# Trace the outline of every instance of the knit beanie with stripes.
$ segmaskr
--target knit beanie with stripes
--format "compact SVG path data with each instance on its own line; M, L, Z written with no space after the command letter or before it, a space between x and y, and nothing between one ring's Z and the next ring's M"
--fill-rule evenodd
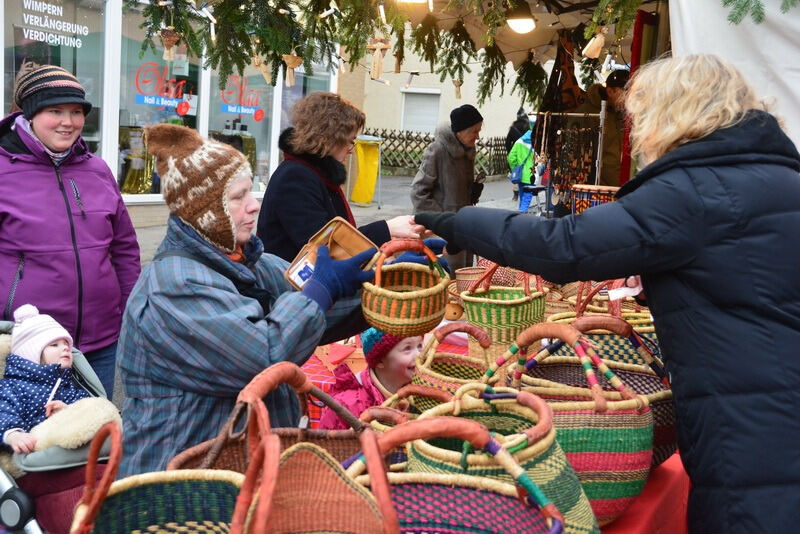
M52 65L44 65L23 74L17 79L17 83L14 93L14 101L23 111L25 118L32 119L38 112L47 107L65 104L80 104L83 108L85 116L92 110L92 104L85 100L85 90L74 75L60 67Z
M193 228L212 245L227 253L234 253L236 249L235 225L227 205L227 195L231 183L240 178L252 178L251 168L246 157L232 146L202 137L193 129L184 126L171 124L158 124L145 128L145 143L147 151L156 157L156 169L161 180L162 194L170 211Z

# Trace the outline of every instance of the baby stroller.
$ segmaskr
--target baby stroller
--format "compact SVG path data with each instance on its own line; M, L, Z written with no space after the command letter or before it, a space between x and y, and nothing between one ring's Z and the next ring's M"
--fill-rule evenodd
M80 498L85 480L85 466L88 456L88 445L73 449L67 449L55 446L26 455L13 454L3 445L0 460L0 530L33 534L43 532L56 533L69 531L73 509ZM92 396L106 398L106 393L99 379L81 352L73 348L73 369L75 378ZM0 320L0 378L5 368L5 362L10 350L10 334L14 323ZM98 479L104 470L102 464L98 469Z

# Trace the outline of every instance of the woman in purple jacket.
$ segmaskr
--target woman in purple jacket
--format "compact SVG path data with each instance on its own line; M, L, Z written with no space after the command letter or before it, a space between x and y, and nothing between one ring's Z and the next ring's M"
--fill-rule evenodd
M60 67L45 65L25 74L18 79L13 100L23 111L10 114L0 121L0 319L13 320L12 311L22 303L32 303L65 327L91 364L110 398L113 392L116 346L125 302L140 272L139 248L134 230L112 173L104 161L90 153L80 133L92 105L85 100L85 91L74 76Z

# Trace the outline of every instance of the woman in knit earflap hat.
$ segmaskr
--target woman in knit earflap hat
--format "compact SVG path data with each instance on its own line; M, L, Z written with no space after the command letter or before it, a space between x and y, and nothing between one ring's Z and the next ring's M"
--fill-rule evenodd
M376 253L373 249L344 261L331 261L327 247L320 247L314 274L299 293L284 278L287 262L264 252L261 240L252 233L260 204L252 195L251 169L244 155L228 145L204 138L189 127L160 123L144 130L147 149L155 158L165 200L170 211L166 235L151 263L145 268L128 301L120 339L120 366L128 398L123 414L123 476L164 469L171 458L196 443L213 438L234 407L238 393L262 370L280 361L302 364L320 343L349 337L366 328L357 291L374 274L360 267ZM296 426L301 415L295 392L283 384L265 398L273 427Z
M370 327L361 334L361 342L367 366L357 377L346 364L339 365L334 371L336 381L330 392L331 396L357 417L368 408L381 404L403 386L410 382L415 370L415 362L422 349L423 336L401 338ZM330 408L325 408L319 425L325 429L341 429L348 428L345 422Z
M67 330L92 367L109 396L113 395L117 342L122 315L128 296L140 273L140 254L135 232L114 176L106 163L92 153L81 133L92 106L83 87L74 74L59 66L26 64L16 79L13 97L18 110L0 120L0 216L3 245L0 249L0 273L9 273L0 276L0 294L9 296L2 320L12 320L11 312L22 303L33 302Z

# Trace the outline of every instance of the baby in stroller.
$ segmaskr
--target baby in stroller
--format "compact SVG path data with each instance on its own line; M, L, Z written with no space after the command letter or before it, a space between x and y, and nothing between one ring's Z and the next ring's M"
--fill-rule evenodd
M40 314L34 306L24 305L15 311L15 323L0 322L0 362L3 379L0 383L0 436L4 446L0 448L0 465L5 476L0 477L0 526L13 530L25 528L26 532L37 532L36 522L31 520L34 510L41 526L48 532L68 532L73 507L79 498L84 479L84 467L88 449L84 446L105 422L120 420L116 407L105 399L105 391L83 355L72 347L72 340L68 332L49 316Z

